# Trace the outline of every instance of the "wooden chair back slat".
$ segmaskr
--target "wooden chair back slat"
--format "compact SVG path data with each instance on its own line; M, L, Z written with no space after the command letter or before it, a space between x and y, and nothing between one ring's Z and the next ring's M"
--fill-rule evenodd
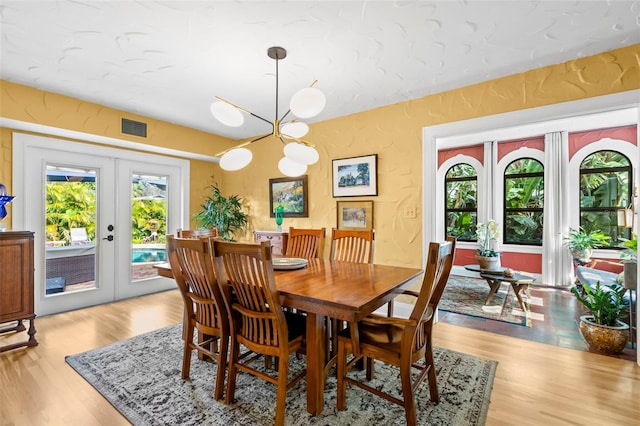
M330 258L334 260L357 263L373 263L375 234L374 230L340 230L336 228L332 229Z
M287 257L305 258L307 259L318 258L322 258L323 256L325 240L326 228L312 229L307 229L290 227L289 231L286 254Z

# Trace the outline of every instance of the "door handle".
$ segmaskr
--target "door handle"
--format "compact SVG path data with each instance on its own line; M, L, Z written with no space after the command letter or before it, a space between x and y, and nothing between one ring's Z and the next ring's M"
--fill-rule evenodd
M105 238L102 239L104 240L113 241L114 239L113 235L109 235Z

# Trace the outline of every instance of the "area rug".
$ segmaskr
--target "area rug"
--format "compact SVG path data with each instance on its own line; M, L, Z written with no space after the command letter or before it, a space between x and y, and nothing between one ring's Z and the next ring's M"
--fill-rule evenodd
M66 357L66 361L134 425L272 425L275 417L276 386L241 371L237 379L236 402L230 405L212 399L217 363L201 361L193 354L190 381L183 381L180 376L182 354L181 325L174 325L101 348ZM435 348L434 352L440 395L439 405L430 402L427 382L420 386L416 396L418 421L422 425L481 425L485 423L497 362L443 349ZM306 412L305 380L301 381L287 393L285 425L385 425L406 424L403 408L353 386L347 386L347 411L336 411L336 382L335 374L328 376L325 393L325 409L320 415L312 416ZM376 377L372 383L375 387L400 392L398 371L376 362ZM292 374L304 368L304 356L299 360L291 356ZM265 364L258 360L255 365Z
M510 285L503 283L488 305L484 304L490 290L487 282L483 279L455 275L451 275L441 299L439 306L440 310L527 326L531 326L531 318L540 318L539 314L535 313L543 299L532 297L531 290L523 289L521 294L528 312L522 310Z

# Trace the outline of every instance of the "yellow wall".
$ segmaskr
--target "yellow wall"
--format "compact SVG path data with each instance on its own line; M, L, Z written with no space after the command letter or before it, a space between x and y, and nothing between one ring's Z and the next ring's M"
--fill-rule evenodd
M114 138L166 148L172 148L199 154L212 156L216 153L238 142L223 137L103 106L9 82L0 79L0 117ZM190 160L190 164L192 196L190 202L190 208L192 212L198 208L201 195L213 172L215 164L207 161ZM10 194L12 187L12 129L0 127L0 182L5 184ZM120 133L122 117L147 123L147 137L143 138ZM11 223L11 203L7 209L9 213L7 220ZM219 181L223 185L222 175Z
M640 44L515 75L335 119L313 124L307 139L317 145L321 160L309 168L309 218L285 218L283 227L332 227L336 225L336 200L374 200L374 226L376 230L376 263L421 267L422 261L421 184L422 128L428 126L632 90L640 88ZM1 81L0 114L5 117L131 140L119 134L121 112L65 97ZM191 214L195 212L213 173L226 195L237 194L247 198L251 224L246 239L254 229L274 229L276 223L269 216L268 179L282 176L277 169L277 162L282 157L281 144L273 140L264 140L253 145L254 160L247 168L236 172L222 172L217 165L200 161L191 161ZM331 160L378 153L378 197L332 198ZM229 141L223 138L126 113L127 118L153 123L149 128L149 143L211 155L229 145ZM0 128L1 143L0 160L0 182L10 182L11 145L10 133ZM403 212L406 207L417 208L417 219L405 218ZM434 208L441 208L440 203L433 202Z

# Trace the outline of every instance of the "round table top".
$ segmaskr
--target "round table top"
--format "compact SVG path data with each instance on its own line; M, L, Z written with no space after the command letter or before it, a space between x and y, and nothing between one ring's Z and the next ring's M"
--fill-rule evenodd
M504 275L505 266L495 270L486 270L479 267L481 266L477 265L465 265L464 268L471 271L475 272L479 272L482 278L498 280L515 283L518 282L522 283L531 282L535 281L535 277L519 273L514 271L514 275L510 277Z

